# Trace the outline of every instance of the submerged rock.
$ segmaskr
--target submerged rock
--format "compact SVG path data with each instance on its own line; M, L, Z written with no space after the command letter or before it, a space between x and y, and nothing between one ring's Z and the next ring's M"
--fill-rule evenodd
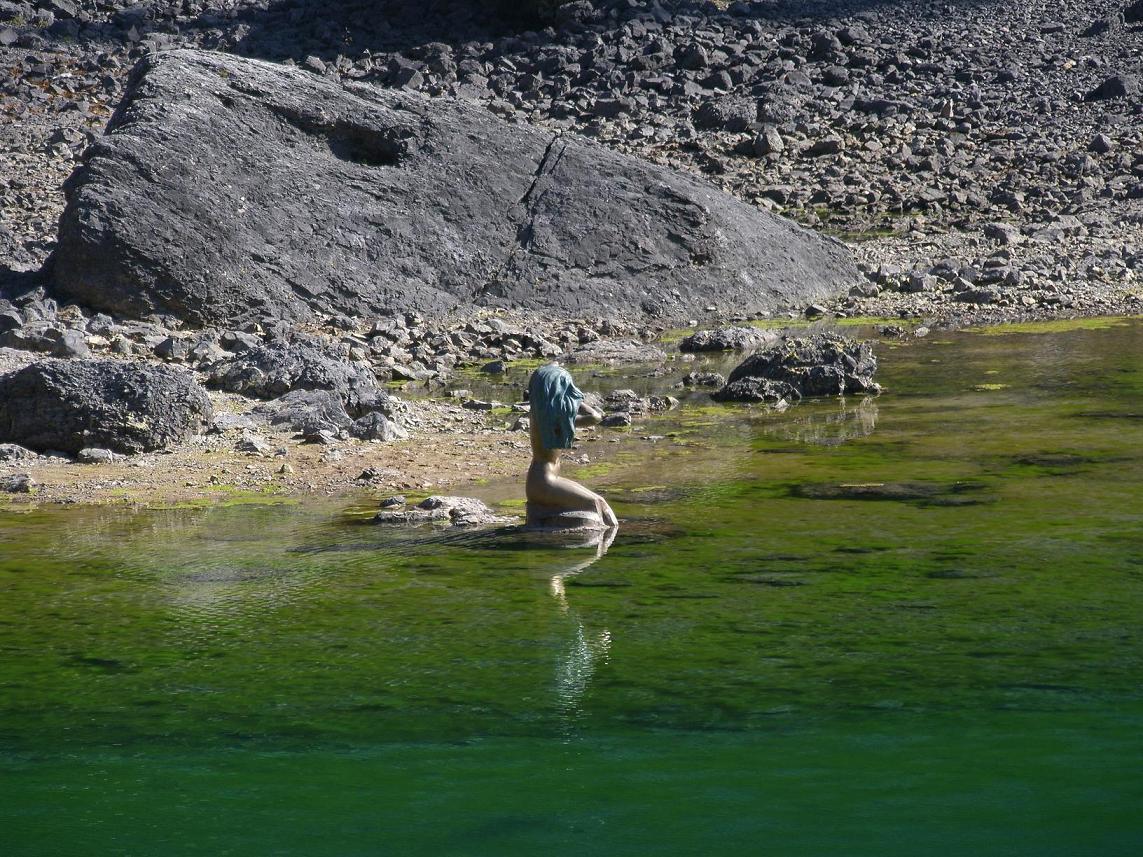
M163 365L141 365L110 361L70 361L37 362L0 378L0 441L13 442L38 451L61 450L75 455L85 448L99 447L127 454L165 448L203 429L213 417L209 398L188 372Z
M822 483L804 483L791 486L790 491L791 496L807 499L830 500L855 500L907 502L922 506L966 506L990 503L995 499L986 492L984 483L969 480L946 483L932 482L901 482L840 484Z
M721 373L710 371L695 371L689 373L683 377L681 382L684 387L721 387L725 385L727 379Z
M277 317L302 320L329 314L364 315L404 309L443 315L458 306L515 305L580 316L615 313L678 316L701 310L714 297L747 313L806 303L842 292L860 278L846 246L741 201L700 179L627 156L575 135L504 122L477 105L322 77L304 70L219 53L177 50L150 54L139 63L104 136L93 144L67 185L67 203L50 269L56 294L104 311L138 317L160 311L203 326Z
M764 401L774 403L781 400L795 400L807 396L833 396L851 393L879 393L881 387L871 379L878 365L870 343L856 341L833 334L824 333L806 337L784 337L770 348L752 355L731 372L726 386L711 395L718 401Z

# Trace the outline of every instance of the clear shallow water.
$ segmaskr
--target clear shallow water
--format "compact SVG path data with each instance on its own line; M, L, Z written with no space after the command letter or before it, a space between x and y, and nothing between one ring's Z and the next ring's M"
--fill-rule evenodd
M1143 629L1143 323L1044 333L955 333L879 349L886 392L878 401L804 404L782 415L689 400L681 411L646 425L663 440L584 443L586 479L607 489L625 525L607 554L532 544L513 531L458 535L363 526L356 510L319 505L140 512L76 508L0 514L0 824L9 854L670 854L729 853L910 855L937 848L956 854L1138 854L1143 846ZM670 385L670 376L625 380L649 391ZM485 497L512 497L515 486L487 485Z

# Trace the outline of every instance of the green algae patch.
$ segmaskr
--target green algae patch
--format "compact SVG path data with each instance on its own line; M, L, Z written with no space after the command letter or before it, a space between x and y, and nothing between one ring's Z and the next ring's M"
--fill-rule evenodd
M1002 336L1012 334L1055 334L1082 331L1104 330L1129 326L1133 321L1137 321L1139 317L1091 317L1087 318L1064 319L1004 324L974 328L966 328L966 331L987 336Z
M572 466L568 467L569 473L574 473L576 478L582 480L588 480L607 475L615 470L616 466L616 462L612 461L606 461L583 464L577 464L571 460L565 463Z
M257 491L231 486L211 486L215 496L208 496L176 501L136 501L125 496L124 500L143 507L159 511L166 510L222 508L249 506L296 506L304 503L301 498L283 493L279 488L272 486Z
M699 326L678 328L670 328L659 333L653 341L656 344L667 346L677 346L682 340L703 328L701 324Z
M871 316L852 316L843 318L834 318L830 321L840 327L870 327L884 325L892 325L906 330L919 325L899 318Z
M760 319L753 319L746 323L750 326L762 329L772 329L776 330L793 329L801 329L810 327L819 322L801 318L764 318Z

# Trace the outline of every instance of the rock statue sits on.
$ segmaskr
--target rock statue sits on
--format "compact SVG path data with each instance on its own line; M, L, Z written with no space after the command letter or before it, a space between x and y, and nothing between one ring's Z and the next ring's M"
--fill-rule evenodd
M560 476L560 450L571 448L575 434L575 427L599 424L602 418L601 412L583 403L583 394L575 385L569 373L556 363L538 368L529 380L529 398L531 406L530 433L533 457L526 479L527 527L537 529L569 530L606 529L617 527L618 522L612 510L604 498L576 482Z

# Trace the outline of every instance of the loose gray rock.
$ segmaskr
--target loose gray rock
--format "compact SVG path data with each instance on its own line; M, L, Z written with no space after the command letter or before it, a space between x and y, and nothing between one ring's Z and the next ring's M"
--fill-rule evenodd
M562 360L570 364L613 364L660 363L666 360L666 354L662 349L654 345L628 340L598 340L586 344L563 356Z
M341 399L335 392L327 390L296 390L269 402L257 406L254 410L255 414L269 421L273 425L284 426L303 435L315 434L326 429L335 434L349 427L353 422Z
M349 363L314 342L296 341L260 345L218 362L212 368L207 382L209 386L257 398L271 399L295 390L328 390L336 393L349 412L359 416L384 405L387 395L378 388L376 378L369 368Z
M13 309L10 309L0 312L0 335L10 331L17 330L23 326L24 322L19 312Z
M31 493L37 486L36 482L29 474L18 474L12 475L0 476L0 491L7 493Z
M784 141L777 129L772 126L767 126L752 142L752 149L753 153L761 157L770 154L778 154L785 150L785 146Z
M210 433L223 434L227 432L254 428L256 424L252 418L245 414L223 413L216 413L209 428Z
M726 97L705 101L694 113L694 123L697 128L737 131L745 130L750 124L756 121L758 111L756 102L752 99L739 97Z
M76 456L77 460L82 463L95 464L105 464L112 463L117 457L111 450L97 447L80 449Z
M684 338L679 344L679 350L683 352L700 352L742 350L759 347L780 338L780 334L775 331L749 327L731 327L712 330L702 330Z
M1136 95L1140 89L1138 78L1132 75L1115 74L1106 79L1097 87L1087 94L1086 101L1106 100Z
M72 361L37 362L0 378L0 441L14 442L38 451L57 449L76 455L81 449L97 446L128 454L165 448L201 430L212 418L210 399L189 373L171 367L129 364L112 361Z
M408 438L408 432L402 427L378 412L373 412L357 419L350 427L349 432L355 437L362 440L378 440L388 442Z
M17 444L7 443L0 443L0 462L6 462L28 460L32 460L38 457L38 453Z
M982 226L982 231L985 236L997 241L1003 245L1015 245L1023 242L1024 238L1019 229L1010 224L995 222L987 223Z
M577 136L503 122L479 106L329 79L304 70L210 52L179 50L148 54L135 69L123 102L66 187L68 200L50 270L55 294L104 311L138 318L159 311L199 325L333 314L368 315L406 308L439 315L461 305L515 305L584 316L618 312L668 316L690 315L715 298L746 312L772 310L842 293L858 276L845 246L736 199L697 178L619 154Z
M235 445L235 451L264 456L271 454L273 450L272 445L266 439L255 433L248 430L244 430L239 441Z

